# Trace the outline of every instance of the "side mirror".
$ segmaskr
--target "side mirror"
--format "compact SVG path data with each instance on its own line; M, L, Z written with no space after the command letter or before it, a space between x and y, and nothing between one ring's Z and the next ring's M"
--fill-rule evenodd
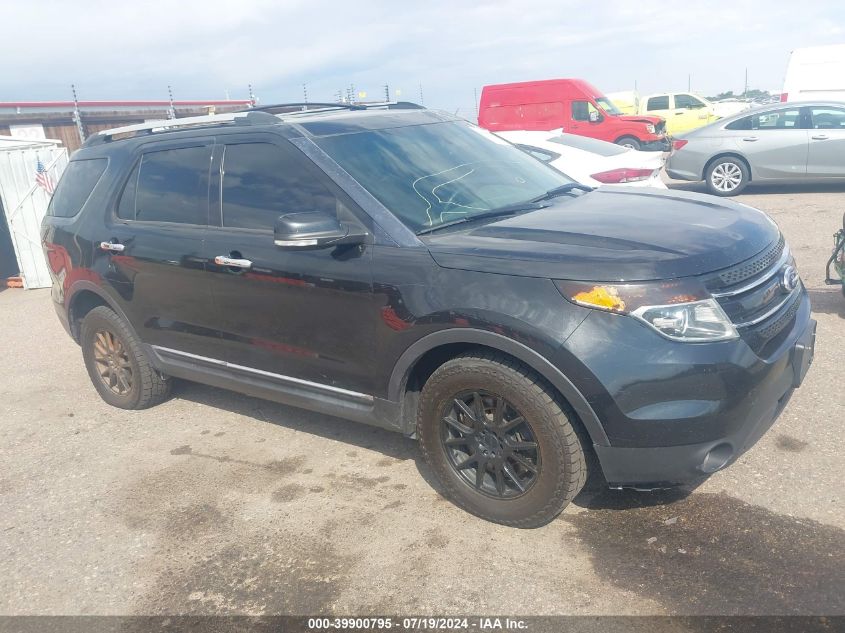
M590 122L594 123L599 122L603 119L602 118L599 112L593 110L589 112L589 118Z
M340 222L334 217L322 212L300 212L283 215L277 219L274 229L274 242L276 246L288 249L317 249L343 245L363 244L366 234Z

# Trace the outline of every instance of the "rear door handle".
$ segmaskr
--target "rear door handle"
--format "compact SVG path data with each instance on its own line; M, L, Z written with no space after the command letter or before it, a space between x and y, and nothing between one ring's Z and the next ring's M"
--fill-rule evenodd
M110 242L102 241L99 246L101 250L110 252L119 253L123 252L125 249L125 245L115 242Z
M233 268L250 269L252 265L252 261L245 259L234 258L227 256L216 256L214 260L215 264L222 266Z
M814 140L825 140L829 139L829 136L824 134L818 134L820 135L815 135L811 137Z
M754 142L758 140L758 137L754 136L749 136L751 137L743 137L742 139L743 141Z

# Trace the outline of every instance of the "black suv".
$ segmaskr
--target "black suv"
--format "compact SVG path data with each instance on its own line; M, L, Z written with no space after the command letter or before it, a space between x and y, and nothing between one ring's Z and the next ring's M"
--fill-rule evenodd
M690 193L610 188L589 190L483 129L442 113L401 104L382 108L327 108L282 114L261 111L104 131L74 154L53 198L42 234L54 278L53 296L60 320L79 344L93 384L106 402L124 409L146 408L165 399L172 377L201 382L412 435L453 501L485 519L520 527L540 526L555 517L583 486L591 462L612 487L652 488L693 481L728 465L765 433L801 382L812 358L815 328L807 295L783 238L772 219L748 206Z

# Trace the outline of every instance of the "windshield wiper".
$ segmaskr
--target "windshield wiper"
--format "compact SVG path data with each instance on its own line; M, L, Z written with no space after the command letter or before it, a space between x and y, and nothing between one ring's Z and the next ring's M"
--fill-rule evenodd
M580 190L585 192L589 192L593 191L593 188L579 183L567 183L567 184L559 186L549 190L545 193L531 200L531 202L538 202L551 199L559 196L568 194L575 190Z
M461 218L423 229L417 232L416 235L423 235L456 225L487 219L514 215L522 211L528 211L546 208L547 205L538 204L538 200L531 200L533 201L517 203L500 207L481 213L470 216L466 216Z

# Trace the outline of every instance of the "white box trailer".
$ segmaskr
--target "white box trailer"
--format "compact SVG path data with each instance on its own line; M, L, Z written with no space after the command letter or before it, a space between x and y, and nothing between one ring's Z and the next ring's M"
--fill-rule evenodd
M809 101L838 101L845 102L845 44L794 49L791 53L786 72L781 100L786 102Z
M50 287L51 281L48 266L42 250L40 232L41 223L52 195L37 183L36 178L39 159L44 168L46 176L55 187L68 162L68 151L56 140L42 140L0 136L0 206L5 216L18 268L25 288Z

